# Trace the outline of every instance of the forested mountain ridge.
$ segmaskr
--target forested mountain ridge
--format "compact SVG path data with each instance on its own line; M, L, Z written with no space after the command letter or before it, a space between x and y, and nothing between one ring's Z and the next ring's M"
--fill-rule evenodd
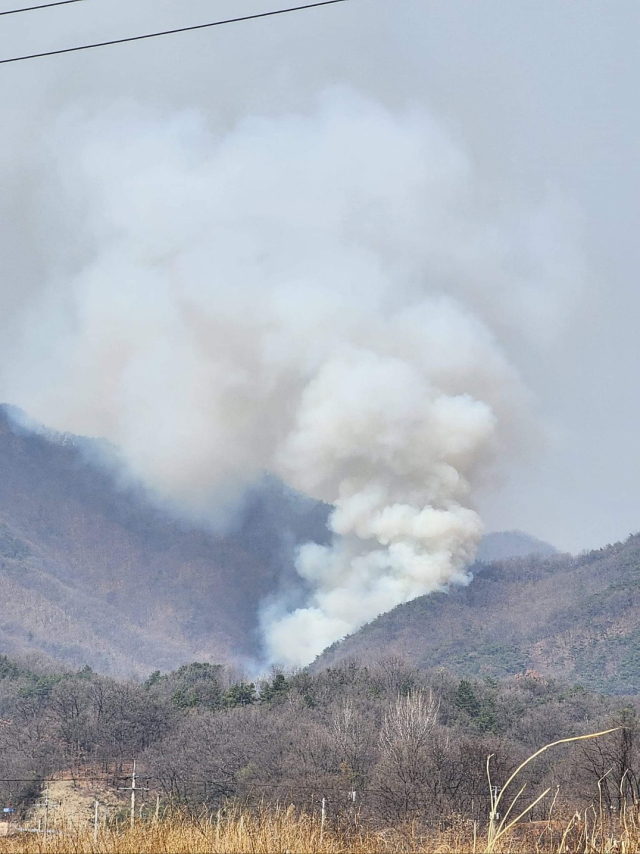
M294 605L299 581L292 566L296 543L311 540L326 542L328 507L293 493L273 478L267 478L248 497L235 528L223 537L178 521L152 504L139 487L123 486L117 470L104 465L103 444L76 436L56 434L33 425L23 427L24 414L0 405L0 589L3 597L0 613L0 653L38 651L76 668L89 664L98 671L120 676L147 675L152 670L173 668L191 660L238 662L259 652L258 615L263 600L285 585ZM546 546L519 532L489 535L487 549L535 549Z
M191 660L238 661L257 652L259 640L256 629L260 602L277 588L298 540L326 538L326 507L291 494L276 481L267 481L249 497L235 531L222 536L181 523L152 505L140 490L121 487L107 469L91 461L92 444L87 440L26 430L16 424L6 408L0 407L0 588L3 594L0 615L0 651L9 652L36 650L76 667L88 664L102 672L120 675L145 674L157 668L169 669Z
M91 461L96 447L87 440L21 429L0 406L0 652L39 651L77 668L88 664L104 674L146 676L151 670L169 670L189 661L240 662L259 653L258 618L260 604L286 580L290 589L294 583L292 564L295 544L309 539L326 540L328 507L292 494L274 480L267 480L248 500L235 529L223 536L180 522L153 506L139 489L123 488L106 468ZM445 666L459 674L500 676L532 670L616 693L640 693L640 537L576 557L549 554L553 548L517 531L487 536L480 555L531 550L530 556L474 565L475 578L469 587L420 598L386 614L322 655L319 664L331 664L349 657L368 662L396 653L422 668Z
M621 542L574 557L567 555L544 557L533 555L473 567L475 577L468 587L420 597L377 618L358 632L326 650L313 666L321 667L352 659L368 664L382 653L399 655L420 668L443 666L459 674L497 677L533 670L547 677L555 677L603 691L621 694L640 694L640 534Z

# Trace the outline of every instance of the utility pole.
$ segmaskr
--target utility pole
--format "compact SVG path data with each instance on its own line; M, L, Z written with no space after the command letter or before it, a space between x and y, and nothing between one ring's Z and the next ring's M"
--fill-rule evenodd
M137 791L148 791L147 787L140 788L136 786L136 762L134 759L133 763L132 778L132 782L130 787L122 787L118 790L125 791L131 791L130 827L133 828L135 823L135 816L136 794Z

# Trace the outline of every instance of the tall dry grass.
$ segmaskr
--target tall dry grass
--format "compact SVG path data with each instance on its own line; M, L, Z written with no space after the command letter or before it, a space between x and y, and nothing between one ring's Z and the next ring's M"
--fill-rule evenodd
M222 817L194 818L187 815L177 815L157 822L141 823L133 828L101 829L95 842L92 830L61 826L45 837L41 834L21 834L0 840L0 853L14 854L131 854L286 854L407 854L414 851L435 854L479 854L489 851L516 854L569 854L574 851L589 854L640 854L640 817L637 809L628 810L614 822L609 821L595 808L564 821L522 822L497 840L489 838L488 827L478 827L467 821L453 819L428 832L420 832L414 827L377 831L356 827L339 830L326 826L322 829L320 818L290 809L265 808L252 812L234 810Z

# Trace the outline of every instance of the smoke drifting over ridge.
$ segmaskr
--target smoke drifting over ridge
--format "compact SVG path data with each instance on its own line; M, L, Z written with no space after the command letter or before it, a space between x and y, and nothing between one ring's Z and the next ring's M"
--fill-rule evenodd
M514 446L526 430L528 397L487 321L512 334L534 334L544 321L555 271L536 238L536 213L505 223L476 213L469 162L439 123L421 111L393 113L349 91L332 90L307 114L245 119L224 134L193 112L167 119L124 106L97 117L74 113L62 120L45 160L52 176L42 214L60 238L48 248L50 280L6 313L0 393L50 426L108 438L120 446L132 471L163 499L200 518L210 518L267 469L297 489L332 505L333 547L309 544L300 550L296 567L311 591L307 605L290 613L276 602L264 607L263 624L267 657L285 663L306 664L327 645L399 603L452 584L463 584L483 529L471 497L499 451Z

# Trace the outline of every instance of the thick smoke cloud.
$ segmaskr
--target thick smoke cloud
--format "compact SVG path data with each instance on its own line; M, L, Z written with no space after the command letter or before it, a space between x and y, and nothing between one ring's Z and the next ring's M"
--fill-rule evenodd
M309 602L292 613L271 602L262 616L268 658L292 664L306 663L330 643L397 604L452 584L464 584L483 527L473 504L473 489L488 478L497 455L512 450L527 432L528 396L486 320L491 317L499 334L527 334L542 325L556 271L538 238L539 215L480 214L469 160L437 121L423 111L392 112L348 90L331 90L307 113L247 118L222 133L195 112L164 118L126 104L102 114L68 113L41 159L46 182L39 215L57 237L46 246L48 279L21 302L12 291L10 313L5 313L0 393L50 426L108 438L121 448L131 470L159 496L198 518L221 521L245 486L269 469L300 491L332 504L333 546L304 545L296 566L309 585Z

